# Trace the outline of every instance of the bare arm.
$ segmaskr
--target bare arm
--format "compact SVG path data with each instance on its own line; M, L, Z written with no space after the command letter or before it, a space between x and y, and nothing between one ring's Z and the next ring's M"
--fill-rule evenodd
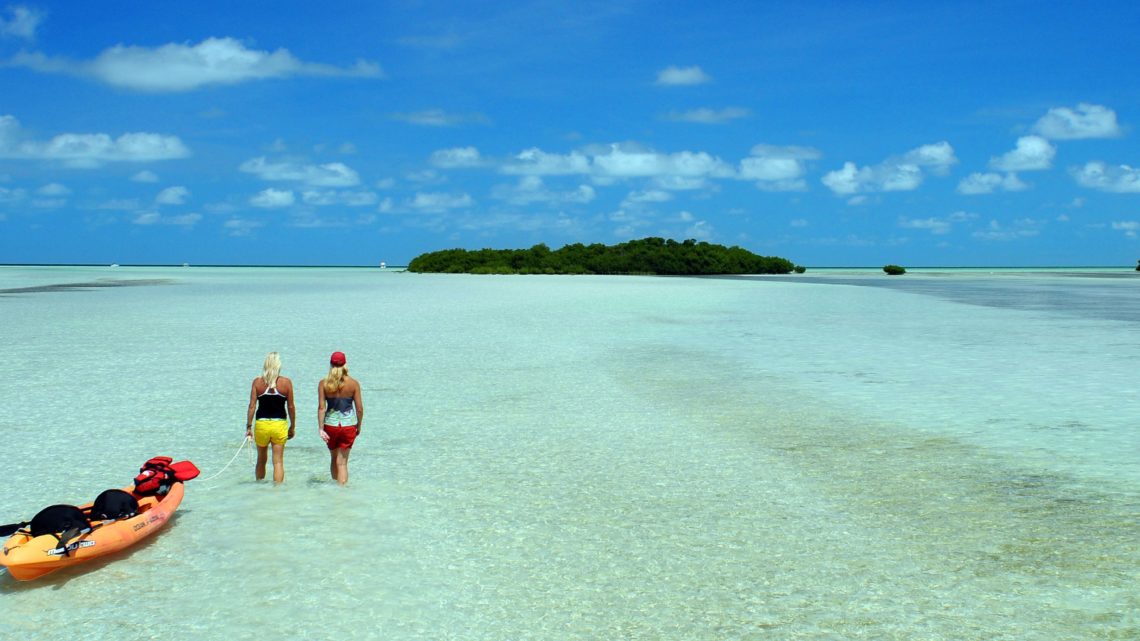
M326 411L326 401L324 387L324 379L318 385L318 395L319 399L318 412L318 433L322 440L327 443L329 441L329 437L327 433L324 429L324 419Z
M287 408L289 420L289 427L288 438L292 439L295 434L295 422L296 414L292 381L288 379L285 379L287 384L285 394L287 402Z
M249 404L247 410L247 415L246 434L248 438L252 433L252 426L257 404L257 400L256 379L254 379L251 388Z
M354 392L354 403L356 407L358 433L362 430L362 426L364 415L364 407L362 401L362 391L358 380Z

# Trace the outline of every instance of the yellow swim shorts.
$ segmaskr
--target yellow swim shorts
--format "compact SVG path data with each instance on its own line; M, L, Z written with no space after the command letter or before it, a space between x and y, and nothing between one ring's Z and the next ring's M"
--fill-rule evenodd
M271 443L281 445L285 444L288 438L288 421L283 419L258 419L255 423L253 432L255 444L259 447L266 447Z

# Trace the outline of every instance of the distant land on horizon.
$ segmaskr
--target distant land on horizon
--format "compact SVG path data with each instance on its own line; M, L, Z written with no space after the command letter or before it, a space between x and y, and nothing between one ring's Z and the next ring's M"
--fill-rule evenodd
M207 263L195 264L173 263L48 263L0 262L0 267L65 267L148 268L268 268L284 269L291 268L322 268L381 269L400 271L407 269L407 265L397 264L387 264L383 267L379 264L299 264ZM1058 270L1062 269L1085 270L1121 270L1135 271L1135 265L1102 265L924 265L906 266L908 274L916 270ZM808 272L822 270L870 270L881 271L883 265L821 265L819 266L805 266Z

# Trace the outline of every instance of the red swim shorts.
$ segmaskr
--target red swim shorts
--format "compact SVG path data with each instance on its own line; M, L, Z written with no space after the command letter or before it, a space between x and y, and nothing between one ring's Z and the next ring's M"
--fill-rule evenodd
M323 428L329 437L327 444L329 450L342 449L351 449L355 439L359 435L359 430L358 426L337 426L325 425Z

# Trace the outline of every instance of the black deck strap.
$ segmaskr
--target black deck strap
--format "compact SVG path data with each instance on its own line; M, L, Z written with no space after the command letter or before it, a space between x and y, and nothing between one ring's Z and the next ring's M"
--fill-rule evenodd
M90 527L84 528L76 527L72 527L57 535L62 553L63 556L69 556L70 552L68 548L69 543L76 538L91 531Z

